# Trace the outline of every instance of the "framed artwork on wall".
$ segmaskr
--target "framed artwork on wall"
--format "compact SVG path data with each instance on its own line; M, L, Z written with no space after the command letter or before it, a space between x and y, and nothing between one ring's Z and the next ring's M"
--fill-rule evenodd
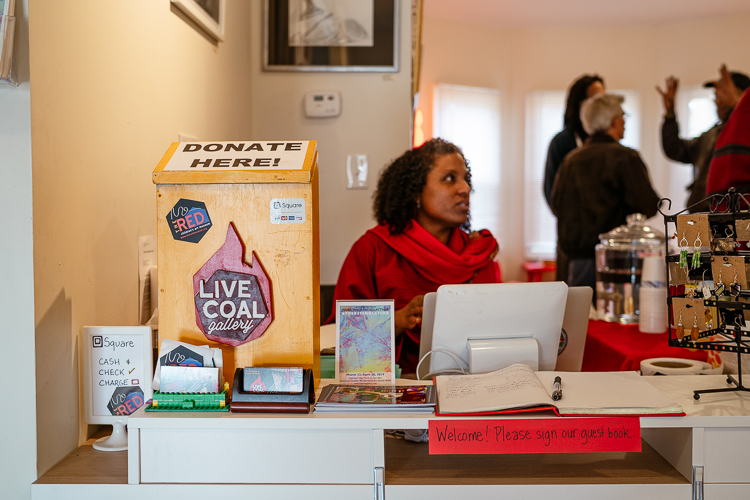
M264 16L265 20L263 71L309 71L360 72L398 72L398 26L399 0L265 0Z
M200 28L217 41L224 41L225 27L225 0L171 0L171 3Z

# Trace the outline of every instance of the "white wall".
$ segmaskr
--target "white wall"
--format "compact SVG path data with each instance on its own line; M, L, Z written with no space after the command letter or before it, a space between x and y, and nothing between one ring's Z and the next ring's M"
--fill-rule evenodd
M19 87L0 82L0 201L0 270L0 319L0 344L4 345L5 358L0 365L0 375L2 400L11 403L4 409L0 431L0 494L2 498L23 499L30 498L30 483L36 479L36 418L34 337L32 195L29 60L28 0L16 1L15 55Z
M322 282L334 283L344 256L355 239L373 225L370 204L378 169L409 147L410 107L409 22L401 23L401 71L395 74L261 73L262 2L228 1L226 41L215 46L170 10L169 1L104 2L37 0L31 4L31 131L33 139L34 233L34 284L35 288L38 472L42 474L88 437L89 428L83 423L80 363L80 332L83 325L125 325L137 322L137 242L140 235L155 234L155 190L150 174L168 146L181 133L205 140L300 138L320 140ZM302 117L302 97L306 91L333 88L342 92L344 109L339 119L310 121ZM343 180L346 154L368 154L372 171L370 190L347 191ZM402 2L401 19L409 20L409 2ZM21 250L27 260L31 254L31 241ZM28 164L21 171L29 176Z
M319 149L320 199L321 284L335 284L344 259L354 241L375 223L371 205L380 169L410 147L411 100L410 95L410 1L402 0L400 31L400 71L396 73L340 73L262 72L262 2L253 2L251 30L253 47L252 56L252 131L254 140L295 139L317 140ZM305 93L318 90L338 90L342 97L342 110L339 118L309 119L304 116L303 101ZM347 190L345 173L346 155L367 154L370 169L368 190Z
M506 187L500 203L508 217L508 230L499 235L504 278L510 280L525 279L520 267L523 260L523 231L520 208L524 206L523 189L525 99L528 92L536 90L566 89L574 79L585 73L598 73L604 77L609 88L635 89L641 92L641 153L659 193L666 193L668 163L661 151L659 136L662 108L661 99L653 88L672 73L681 79L681 85L697 85L718 76L717 68L724 61L732 68L750 73L750 47L749 13L730 16L659 25L588 28L502 29L426 17L423 29L423 62L420 86L420 106L424 111L426 136L431 137L433 84L444 83L501 89L502 109L502 180Z
M137 323L138 236L155 234L155 189L150 175L171 142L183 133L205 140L247 139L250 135L251 49L250 2L227 1L226 41L215 45L170 10L170 1L93 2L85 0L36 0L30 5L31 101L31 130L33 139L34 247L38 433L38 472L43 473L86 439L88 430L83 421L80 391L80 334L82 325L129 325ZM27 259L31 251L30 242L24 249Z

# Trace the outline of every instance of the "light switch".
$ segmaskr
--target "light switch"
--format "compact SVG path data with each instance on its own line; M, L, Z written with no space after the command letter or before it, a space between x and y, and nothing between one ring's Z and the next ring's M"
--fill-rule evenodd
M368 185L368 162L367 155L361 154L349 155L347 157L346 171L347 177L347 189L367 189Z

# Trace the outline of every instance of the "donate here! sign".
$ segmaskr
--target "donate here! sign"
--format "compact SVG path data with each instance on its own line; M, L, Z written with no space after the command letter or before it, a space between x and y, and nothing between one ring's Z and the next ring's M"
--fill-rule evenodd
M243 170L299 170L303 168L310 141L274 141L260 142L239 141L235 142L181 142L164 168L164 171L220 171Z

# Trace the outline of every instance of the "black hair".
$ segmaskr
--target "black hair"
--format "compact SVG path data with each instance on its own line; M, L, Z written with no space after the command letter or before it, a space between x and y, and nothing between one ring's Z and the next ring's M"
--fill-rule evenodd
M437 158L441 156L454 153L460 155L467 167L467 182L471 189L471 176L469 164L459 147L449 142L439 138L433 138L419 147L407 151L398 158L394 160L382 171L374 197L373 207L376 219L379 224L388 224L391 235L401 234L416 216L418 212L418 200L426 184L427 176ZM468 231L470 227L469 218L461 227Z
M568 92L564 121L565 127L572 127L576 134L584 141L589 137L584 128L580 116L580 104L588 98L587 92L589 87L596 82L604 83L603 78L595 74L593 75L584 75L575 81L571 86Z

